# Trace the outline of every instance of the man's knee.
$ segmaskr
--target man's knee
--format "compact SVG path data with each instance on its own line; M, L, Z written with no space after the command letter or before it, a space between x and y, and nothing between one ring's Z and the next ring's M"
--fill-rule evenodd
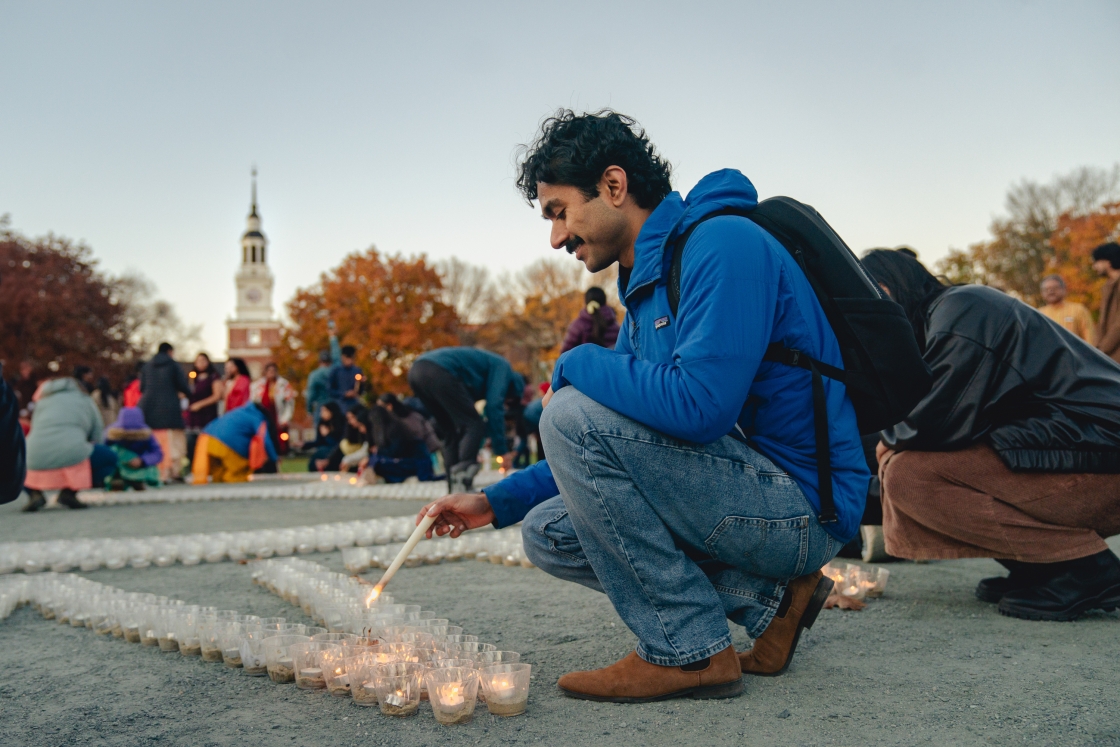
M581 441L584 434L594 429L597 420L611 411L576 390L569 385L555 392L547 407L543 408L539 429L543 443L548 450L562 447L562 443L577 443Z
M578 540L570 523L567 511L561 499L555 498L533 508L526 516L522 524L522 538L525 555L537 566L548 573L553 566L569 564L574 561L583 562Z

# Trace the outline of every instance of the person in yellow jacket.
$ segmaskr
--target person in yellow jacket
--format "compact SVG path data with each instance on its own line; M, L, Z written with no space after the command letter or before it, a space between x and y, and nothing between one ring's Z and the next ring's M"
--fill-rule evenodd
M1041 281L1040 288L1044 304L1039 311L1053 321L1089 344L1094 344L1094 326L1090 311L1083 304L1066 301L1067 288L1063 279L1055 274L1046 277Z
M208 481L219 482L243 482L248 480L251 473L266 463L269 458L277 462L277 453L269 433L267 415L259 405L252 404L232 410L208 424L199 437L196 446L192 471L194 484L202 484Z

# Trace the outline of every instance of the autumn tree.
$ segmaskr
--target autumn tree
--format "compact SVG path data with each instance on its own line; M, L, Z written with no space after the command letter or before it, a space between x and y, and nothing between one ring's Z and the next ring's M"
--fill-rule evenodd
M1099 309L1101 288L1106 279L1091 269L1091 255L1094 248L1106 242L1120 240L1120 202L1113 202L1103 206L1099 209L1084 215L1064 214L1059 216L1056 229L1050 239L1050 244L1054 251L1054 258L1047 270L1061 276L1067 285L1070 300L1083 303L1095 312Z
M1024 180L1008 190L1005 206L1008 215L993 220L990 229L992 239L971 245L967 250L954 250L936 267L953 283L979 283L994 286L1011 293L1032 305L1040 304L1039 283L1041 277L1055 270L1055 250L1050 241L1063 215L1076 219L1088 215L1106 203L1120 198L1120 163L1109 170L1083 167L1044 184Z
M614 267L596 274L587 273L582 264L568 258L541 258L513 276L505 275L495 285L502 290L495 294L484 323L470 328L468 333L462 335L465 344L476 345L502 355L529 381L549 380L568 326L583 308L583 293L591 284L603 287L617 312L622 311L617 302L617 271Z
M384 256L371 246L368 250L351 254L336 268L321 275L318 285L298 290L286 307L292 324L283 330L276 359L283 375L290 379L298 392L302 392L308 375L318 364L318 352L329 347L328 321L333 320L341 343L354 345L358 350L357 364L367 373L374 392L409 393L405 375L415 357L428 350L457 344L456 331L459 323L455 310L444 301L444 291L439 276L423 255L419 257Z
M53 235L30 239L12 230L6 217L0 220L0 358L10 365L28 359L43 373L47 371L68 373L77 365L88 365L98 373L120 381L144 351L135 342L126 285L99 270L90 248Z

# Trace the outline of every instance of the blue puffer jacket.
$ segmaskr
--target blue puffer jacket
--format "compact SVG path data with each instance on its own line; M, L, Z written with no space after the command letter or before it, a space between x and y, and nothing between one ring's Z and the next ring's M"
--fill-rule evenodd
M248 459L252 439L259 431L261 425L266 422L265 414L257 406L251 403L249 405L237 408L226 413L206 426L203 432L217 439L239 455ZM264 444L268 457L274 461L278 459L274 444L266 429Z
M790 474L817 513L819 504L810 372L761 360L768 344L775 342L804 351L827 364L843 367L837 341L805 276L788 252L769 234L744 217L724 216L707 221L695 229L682 258L681 292L678 318L671 317L666 290L671 254L666 244L706 215L724 208L750 209L757 205L757 192L746 176L735 170L721 170L704 177L684 200L674 191L649 216L636 241L634 266L627 282L620 278L620 292L629 313L614 350L588 345L575 348L558 359L552 383L553 390L570 385L596 401L661 433L689 442L710 443L732 432L737 423L751 446ZM834 496L839 522L826 527L835 538L845 543L857 533L870 477L863 455L854 410L842 383L825 378ZM536 464L485 490L501 526L519 521L536 504L559 493L546 462Z

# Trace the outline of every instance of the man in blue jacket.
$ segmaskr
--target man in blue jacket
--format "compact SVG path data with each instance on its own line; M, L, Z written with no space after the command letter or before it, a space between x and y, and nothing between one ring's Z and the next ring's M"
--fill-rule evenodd
M449 347L431 351L418 357L409 371L409 384L428 410L436 419L443 446L444 462L452 492L470 490L472 479L478 471L477 457L484 438L489 435L492 450L511 465L515 455L508 447L505 432L506 411L517 409L525 382L503 357L491 352L472 347ZM475 409L474 402L485 399L485 422Z
M833 366L843 367L837 341L804 273L777 240L746 218L727 215L704 221L692 234L683 253L679 310L671 314L666 290L674 240L702 218L724 208L748 210L757 205L757 190L738 170L717 171L703 178L685 199L670 190L669 169L634 121L610 111L580 116L563 110L547 121L521 164L519 187L551 223L551 246L569 250L593 272L619 264L619 294L629 311L615 349L581 345L558 359L539 429L549 458L486 489L485 494L447 496L426 509L439 517L434 531L454 535L489 522L501 527L522 520L526 554L549 574L605 592L639 642L636 652L603 669L566 674L557 684L571 697L637 703L673 697L726 697L741 692L741 673L778 675L788 666L801 632L812 624L832 585L819 571L857 531L869 480L854 412L842 382L825 379L836 523L820 524L810 372L762 360L768 344L779 342ZM750 651L735 653L726 620L742 625L756 642Z
M333 364L328 374L328 385L330 398L337 403L345 414L360 402L359 397L361 393L363 376L361 368L355 364L356 348L350 344L341 348L338 362Z

